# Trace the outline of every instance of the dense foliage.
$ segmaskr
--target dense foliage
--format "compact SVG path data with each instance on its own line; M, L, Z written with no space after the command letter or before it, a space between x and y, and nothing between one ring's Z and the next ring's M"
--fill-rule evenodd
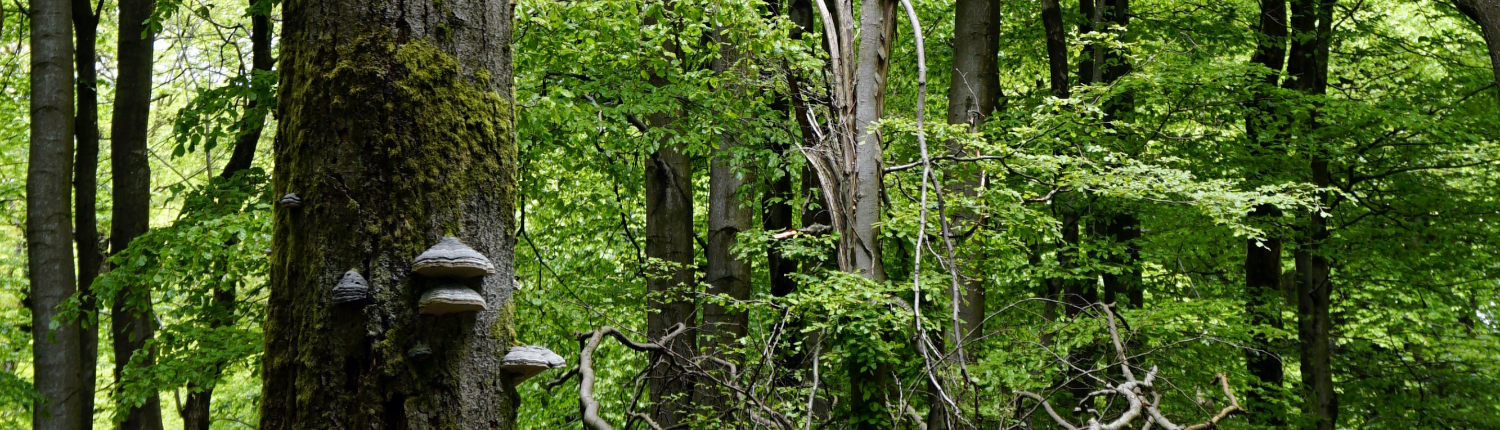
M1018 389L1067 398L1065 382L1083 369L1113 376L1108 318L1098 305L1069 309L1053 285L1104 286L1105 277L1139 276L1142 302L1111 296L1134 364L1160 369L1162 410L1183 423L1202 422L1227 403L1214 376L1223 372L1236 393L1274 402L1291 423L1308 424L1298 353L1298 301L1292 287L1271 301L1282 324L1259 324L1246 312L1246 242L1285 237L1284 277L1293 284L1300 251L1325 258L1330 264L1332 360L1339 428L1500 428L1500 231L1484 218L1500 218L1500 96L1479 29L1448 3L1431 0L1376 0L1334 4L1326 95L1277 86L1279 72L1253 62L1259 1L1145 0L1131 2L1128 26L1068 34L1069 58L1091 57L1094 45L1131 69L1116 80L1076 85L1063 98L1048 88L1048 60L1039 2L1000 2L1000 105L978 128L942 122L951 75L955 37L952 1L913 2L927 52L919 53L905 14L896 26L881 130L885 147L881 235L886 281L841 273L832 260L837 236L758 229L742 232L735 250L755 274L748 300L709 294L705 280L690 299L749 313L749 333L724 354L744 369L729 408L762 409L793 419L910 427L931 409L928 350L946 351L940 335L954 323L950 286L977 281L988 294L984 330L965 341L959 407L970 420L995 425L1054 425ZM646 341L647 276L663 263L646 258L645 165L659 148L679 146L693 158L697 242L708 236L708 174L716 156L752 178L738 194L760 220L774 204L788 203L799 221L826 206L802 154L816 139L798 124L832 122L823 24L789 2L516 0L514 41L516 136L520 150L515 308L519 342L547 346L577 365L581 333L607 325ZM269 131L251 169L227 180L217 176L255 109L269 110L276 75L250 70L249 11L241 1L175 0L161 4L151 138L154 230L111 256L109 271L94 284L105 296L120 285L151 284L158 322L155 363L139 363L115 382L107 342L101 342L97 423L108 426L120 405L138 405L143 393L161 392L170 428L188 391L216 385L213 428L255 428L271 219ZM26 16L0 7L0 161L0 424L4 429L27 426L33 394L25 276ZM621 426L649 407L636 377L659 358L606 341L594 354L594 396L604 419ZM556 370L522 383L518 428L581 428L576 380L552 385ZM877 369L893 376L887 416L855 409L859 369ZM1257 387L1245 367L1247 353L1275 355L1288 376L1279 387ZM795 293L772 294L770 253L797 261ZM715 428L748 418L707 402L697 410L695 427ZM1090 229L1122 213L1137 219L1139 236L1127 241ZM101 101L112 97L110 44L101 43ZM1075 3L1062 5L1069 29L1088 22ZM923 181L921 144L933 153L933 180ZM1326 239L1308 235L1312 215L1328 225ZM108 193L100 193L101 231L109 231ZM1226 420L1225 428L1258 428L1261 418ZM111 317L73 311L71 317L96 325ZM926 89L918 88L918 54L927 60ZM670 128L645 124L651 115L673 115ZM1247 216L1261 204L1281 209L1274 217ZM1309 160L1326 161L1329 177L1315 177ZM1089 405L1115 415L1123 406L1099 400ZM115 23L105 19L100 40L112 40ZM709 259L697 245L698 279ZM775 194L778 180L793 184L791 194Z

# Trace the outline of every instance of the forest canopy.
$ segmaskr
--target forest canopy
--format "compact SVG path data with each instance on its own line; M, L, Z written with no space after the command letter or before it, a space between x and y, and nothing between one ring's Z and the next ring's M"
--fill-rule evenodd
M0 6L0 251L0 428L77 429L489 428L1061 429L1177 428L1500 428L1500 231L1484 218L1500 219L1500 8L1498 0L767 0L763 1L655 0L37 0Z

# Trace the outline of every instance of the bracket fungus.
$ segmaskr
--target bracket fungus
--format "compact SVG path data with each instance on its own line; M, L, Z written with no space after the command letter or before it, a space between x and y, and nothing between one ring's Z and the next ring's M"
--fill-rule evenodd
M514 384L518 384L546 370L563 367L565 363L563 358L545 347L528 345L512 347L505 356L501 366L504 370L512 375Z
M279 200L279 204L284 207L291 208L300 208L302 205L302 199L295 193L288 193Z
M358 271L351 269L345 273L341 280L332 290L332 299L335 304L340 304L360 302L370 297L370 291L367 280L359 274Z
M463 285L451 283L445 283L429 290L422 295L419 301L419 314L440 315L463 312L476 312L486 310L487 306L483 297L477 292Z
M495 268L488 258L463 243L453 236L444 236L439 242L419 255L413 262L413 271L424 276L437 277L469 278L482 276L495 273Z

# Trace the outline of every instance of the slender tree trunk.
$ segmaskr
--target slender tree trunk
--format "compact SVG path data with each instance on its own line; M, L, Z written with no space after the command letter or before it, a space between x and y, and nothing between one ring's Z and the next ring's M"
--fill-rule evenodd
M845 201L853 204L848 210L847 232L843 232L839 247L850 265L845 270L881 283L886 279L881 254L878 224L881 218L881 200L883 169L883 145L880 136L869 126L883 117L891 48L896 24L896 0L863 1L860 6L858 52L854 73L853 170L844 172L851 179L846 187ZM857 362L851 372L852 386L850 396L853 410L864 419L855 426L859 429L885 428L877 418L888 416L888 408L895 407L896 400L889 391L892 367L884 362L870 367Z
M113 180L113 213L110 249L115 253L125 250L131 241L148 231L150 218L151 178L147 144L149 115L151 102L154 35L148 34L145 22L151 15L155 5L154 0L121 0L119 4L119 23L117 56L119 61L111 136L111 156ZM153 361L154 352L142 350L145 342L154 336L155 324L150 285L134 285L122 289L114 298L112 306L111 334L115 353L115 378L118 386L136 353L144 354L139 364L148 365ZM160 430L162 426L159 396L155 392L146 394L141 404L119 405L125 411L120 430Z
M1126 305L1137 310L1144 305L1142 274L1139 259L1139 249L1135 242L1140 236L1139 221L1129 206L1120 206L1097 216L1094 227L1107 242L1124 247L1123 253L1112 252L1104 257L1111 266L1121 267L1121 273L1107 272L1100 274L1103 281L1105 303ZM1122 137L1121 150L1133 156L1140 155L1136 142L1129 141L1129 135L1118 131L1114 123L1123 120L1128 121L1134 110L1134 94L1124 93L1106 101L1104 107L1107 128L1117 130L1115 135ZM1128 58L1119 51L1097 46L1095 53L1098 59L1093 72L1105 83L1112 83L1134 70ZM1106 31L1115 27L1126 28L1129 24L1130 12L1128 0L1104 0L1096 14L1102 27L1097 31ZM1115 35L1120 40L1126 40L1126 33L1122 31Z
M32 314L33 386L38 396L32 405L32 428L38 430L75 430L85 421L83 416L80 356L81 339L79 324L62 320L55 329L51 324L59 306L75 293L73 253L70 230L73 121L73 48L71 34L71 5L64 0L37 0L30 3L30 143L26 187L27 209L26 234L30 288L28 299Z
M856 144L854 154L853 183L849 190L852 194L848 200L852 203L850 222L851 233L842 247L852 265L853 271L872 280L882 281L886 278L881 260L878 224L881 217L881 198L883 167L883 146L879 135L868 126L883 117L886 84L896 20L895 9L897 2L893 0L878 0L861 3L859 49L854 78L855 110L853 131Z
M953 63L949 88L947 118L949 124L967 124L974 132L996 108L1000 95L997 60L1001 3L997 0L959 0L955 6L954 18ZM973 363L963 340L975 338L981 332L985 309L986 291L980 275L962 280L963 291L958 292L957 307L951 310L955 319L944 339L946 346L954 350L944 356L947 390L960 407L968 406L964 376L956 373L954 368L962 361ZM935 388L930 386L928 430L960 428L963 421L953 416L953 411ZM983 176L984 171L962 172L962 177L950 189L955 193L973 198ZM967 262L962 272L974 273L980 269L974 265L984 252L973 245L961 248L960 260ZM954 213L955 225L964 229L975 228L982 219L972 210L958 209ZM948 144L950 153L961 154L966 150L953 141ZM977 409L972 416L978 417Z
M97 312L97 300L92 291L92 284L102 268L104 257L101 247L97 222L97 207L99 140L96 47L99 16L90 0L72 0L71 9L76 41L76 74L77 113L75 119L76 146L74 181L76 214L74 232L78 255L78 282L81 311L85 321L80 333L80 382L81 430L92 430L97 370L99 332Z
M303 199L301 208L278 207L275 214L265 335L260 430L336 427L368 429L513 429L520 398L498 362L515 339L512 263L516 176L510 43L512 10L506 2L468 0L284 1L274 183L277 195L294 192ZM461 281L482 294L488 309L475 313L418 315L417 296L442 281L411 273L412 260L446 234L455 236L493 262L496 273ZM366 306L333 303L329 292L351 267L367 277L373 296Z
M751 231L754 219L754 207L747 195L741 194L741 187L754 181L755 172L752 166L735 163L734 158L738 152L738 135L720 136L720 144L710 161L708 238L705 253L707 263L705 280L709 285L708 294L724 297L737 301L749 300L750 295L751 265L732 250L740 233ZM703 353L738 361L734 352L736 340L745 336L749 323L748 314L742 310L733 310L714 299L703 304ZM713 62L712 70L720 75L739 73L735 68L740 56L735 47L716 36L720 57ZM716 410L726 404L726 393L709 386L700 386L696 394L700 399L698 403L713 406ZM726 82L733 81L734 77L726 76ZM710 364L710 368L720 367Z
M1040 13L1046 37L1046 46L1049 74L1049 84L1053 97L1065 98L1069 96L1070 86L1068 75L1068 65L1066 35L1063 25L1061 7L1058 0L1042 0Z
M1500 0L1453 0L1454 5L1464 14L1477 24L1486 43L1497 85L1497 94L1500 94Z
M1306 221L1295 255L1297 279L1299 349L1305 413L1314 417L1308 428L1330 430L1336 427L1338 408L1332 380L1331 356L1332 350L1330 309L1332 284L1329 280L1329 264L1320 251L1321 243L1327 237L1326 225L1318 209L1305 214ZM1291 48L1288 62L1289 86L1310 95L1320 95L1326 92L1328 56L1334 0L1292 0L1291 5ZM1327 186L1330 182L1328 163L1323 154L1322 142L1302 141L1310 154L1310 175L1314 185ZM1315 111L1305 126L1311 129L1318 128ZM1319 195L1324 205L1331 201L1329 195Z
M1281 312L1283 308L1282 234L1269 227L1263 240L1247 239L1244 264L1246 312L1253 327L1282 328ZM1275 352L1281 348L1258 329L1250 350L1246 351L1246 366L1254 385L1245 395L1251 421L1265 426L1280 427L1285 425L1286 413L1281 406L1278 393L1284 384L1284 366ZM1272 74L1265 77L1265 85L1277 85L1287 52L1288 32L1286 0L1261 0L1257 34L1257 45L1251 61L1266 67ZM1268 124L1272 122L1269 117L1278 114L1263 92L1256 92L1253 109L1246 118L1246 135L1255 140L1250 149L1252 156L1265 156L1281 138ZM1280 209L1274 205L1263 204L1256 206L1249 215L1251 223L1265 224L1282 216Z
M230 161L224 166L219 178L226 180L233 178L236 174L250 168L263 128L265 114L257 98L248 102L240 133L233 148ZM223 363L218 363L213 371L213 378L208 381L191 381L188 385L189 393L180 412L186 430L208 430L212 424L211 407L215 386L223 369ZM271 26L269 5L256 4L270 0L250 0L252 10L265 6L264 12L251 15L252 73L269 72L273 64L270 51ZM208 313L214 317L209 326L216 328L232 325L236 321L237 294L235 285L218 285L213 292L212 309Z
M220 178L231 179L235 174L248 169L253 161L262 132L266 113L259 98L248 101L246 108L246 114L242 121L242 127L234 145L230 159L223 168ZM263 9L263 13L256 13L251 16L252 67L252 79L257 72L263 73L271 71L274 61L271 54L271 43L272 25L270 17L271 11L271 0L249 0L251 10Z

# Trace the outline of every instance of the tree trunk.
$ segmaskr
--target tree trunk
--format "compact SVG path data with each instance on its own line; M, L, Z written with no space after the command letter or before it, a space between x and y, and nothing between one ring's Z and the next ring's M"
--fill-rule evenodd
M974 132L996 108L1000 95L997 60L1001 3L996 0L959 0L955 6L954 18L953 63L949 88L947 118L948 124L965 124ZM962 361L973 362L963 340L975 338L981 330L985 311L986 292L981 275L962 280L964 290L956 293L961 297L949 299L957 304L952 311L955 318L943 341L953 352L944 355L947 390L960 407L969 406L962 375L956 374L954 368ZM930 386L928 430L960 428L962 421L953 416L953 411L935 388ZM951 189L956 193L973 198L984 171L966 172ZM958 209L954 213L955 225L965 228L975 227L981 220L978 214L969 210ZM972 264L979 260L983 251L975 246L961 247L960 260L970 262L963 272L975 272L980 269ZM965 150L954 141L948 144L950 153L961 154Z
M1304 412L1314 418L1308 427L1319 430L1332 430L1337 424L1338 405L1332 382L1331 354L1332 349L1330 309L1332 284L1329 280L1329 263L1320 251L1321 242L1329 236L1319 208L1307 213L1298 248L1294 255L1298 282L1298 332L1303 395L1305 401ZM1292 0L1291 5L1292 42L1287 71L1292 76L1291 87L1310 95L1320 95L1326 92L1332 16L1335 0ZM1320 187L1329 186L1330 182L1328 162L1322 154L1321 142L1308 141L1310 157L1310 174L1313 184ZM1305 125L1311 129L1317 128L1317 115L1315 111ZM1320 193L1319 198L1326 206L1332 199L1326 193Z
M119 2L118 65L115 100L112 117L111 144L113 214L111 237L111 251L117 253L126 249L131 241L148 231L150 218L151 178L147 142L151 100L154 34L148 34L145 22L152 14L155 4L154 0L123 0ZM115 378L118 387L133 357L139 352L143 354L140 365L148 365L154 361L152 351L141 351L146 341L154 336L155 321L149 284L124 287L113 299L111 326L112 341L115 353ZM126 411L120 430L158 430L162 428L159 395L148 392L140 404L118 405Z
M96 384L99 336L97 310L97 300L92 291L92 284L104 264L104 254L101 248L97 220L97 206L99 142L97 76L97 32L99 17L91 0L72 0L71 9L76 41L76 74L77 113L74 120L77 145L74 166L75 209L76 213L74 235L78 253L78 282L81 316L86 321L81 329L79 347L81 430L92 430Z
M849 201L847 231L843 232L839 245L840 251L851 265L844 270L882 283L886 278L881 255L878 224L881 218L881 200L883 169L883 148L881 137L869 126L883 117L891 48L896 24L895 0L862 1L859 22L858 56L854 73L853 171L843 172L852 180L846 187L845 201ZM857 429L886 428L877 417L889 417L888 408L895 407L890 392L892 365L882 362L871 367L853 363L850 398L857 417L864 418L856 425Z
M1059 98L1065 98L1069 96L1070 86L1068 75L1068 62L1065 30L1063 26L1061 7L1058 0L1042 0L1040 13L1046 37L1046 46L1049 74L1049 83L1052 95Z
M1144 304L1142 275L1139 259L1139 249L1135 242L1140 236L1139 221L1129 206L1122 205L1097 216L1094 228L1107 242L1124 248L1123 253L1110 252L1105 257L1109 266L1120 267L1120 273L1108 272L1101 273L1104 290L1104 302L1117 305L1124 304L1134 309L1140 309ZM1105 83L1113 83L1132 71L1133 67L1128 58L1116 50L1112 50L1099 46L1096 52L1098 60L1094 66L1094 73ZM1129 0L1104 0L1097 14L1104 31L1115 27L1128 28L1130 15ZM1128 120L1134 110L1134 96L1128 92L1105 101L1104 109L1107 128L1118 130L1115 126L1115 121ZM1114 135L1122 137L1121 150L1133 156L1139 156L1139 149L1134 142L1129 141L1129 135L1117 131ZM1122 31L1115 36L1123 42L1126 34Z
M1244 263L1246 312L1252 327L1282 328L1281 312L1283 308L1282 237L1274 228L1266 228L1267 234L1263 240L1247 239ZM1286 414L1277 394L1284 384L1284 366L1275 352L1280 349L1263 331L1257 330L1250 349L1246 351L1246 365L1254 386L1245 395L1251 422L1271 427L1284 427ZM1287 19L1286 0L1261 0L1256 48L1251 61L1266 67L1272 74L1265 77L1265 84L1274 86L1278 83L1287 51ZM1256 92L1254 106L1246 121L1246 135L1256 140L1249 149L1252 156L1265 156L1281 137L1267 125L1274 122L1266 117L1278 114L1263 92ZM1270 203L1256 206L1249 215L1251 223L1264 225L1282 216L1280 209Z
M1476 23L1480 28L1482 36L1486 42L1497 87L1497 94L1500 94L1500 0L1453 0L1454 5L1464 14Z
M248 102L240 133L233 148L230 161L226 163L220 175L221 179L228 180L251 166L262 132L265 113L259 106L259 99L253 99ZM209 430L212 422L211 408L214 389L222 371L223 362L214 369L212 381L191 381L188 385L189 392L180 412L186 430ZM269 5L256 5L267 0L250 0L251 11L264 6L264 11L251 15L252 72L269 72L273 64L270 51L271 22ZM231 326L236 320L237 293L234 285L220 285L213 290L212 310L207 313L217 316L209 323L212 328Z
M517 165L511 92L511 9L508 3L470 0L380 0L302 1L284 2L274 181L276 195L295 192L303 199L301 208L277 207L275 215L266 323L260 429L269 430L334 427L370 429L513 429L519 398L500 361L515 338L512 256ZM440 281L412 273L412 260L446 234L455 236L493 262L496 273L461 281L480 292L488 307L482 312L419 316L416 299ZM367 278L373 295L365 305L333 303L329 292L352 267Z
M709 285L708 294L741 301L750 299L751 265L733 251L739 233L751 231L754 218L752 199L741 193L741 187L754 181L754 166L735 163L734 158L737 153L738 137L733 135L720 136L720 145L710 161L708 238L705 253L707 263L705 280ZM714 299L703 304L703 353L738 361L735 342L746 335L749 323L748 314L742 310L732 310ZM719 74L742 72L734 69L741 56L732 44L716 36L720 55L712 65L713 71ZM717 408L726 404L725 393L707 386L698 388L699 403ZM723 371L721 367L710 363L708 368ZM732 81L735 77L726 77L726 81Z
M694 326L696 306L690 295L696 282L694 274L694 255L693 192L691 159L678 146L664 146L649 156L645 170L647 222L646 253L649 258L663 265L651 268L647 279L650 307L655 312L648 315L648 336L660 336L677 323ZM662 366L652 371L651 385L652 399L658 409L652 418L665 428L683 422L691 407L694 383L666 366ZM696 330L675 337L669 346L675 353L685 357L696 356ZM652 114L648 120L653 128L669 127L673 117L668 114Z
M878 223L881 217L881 198L883 167L883 149L881 138L869 125L883 117L886 84L896 20L895 12L896 0L878 0L861 3L859 48L854 80L855 111L854 120L854 170L846 173L852 176L853 183L848 189L852 194L848 200L854 205L850 210L850 232L841 244L842 251L846 254L854 272L876 281L886 280L880 252Z
M262 132L266 112L261 107L261 100L257 98L248 101L245 116L242 120L242 127L234 145L230 159L223 168L220 177L224 179L230 179L236 174L249 168L253 161ZM249 0L251 10L255 11L251 18L252 65L251 76L253 86L255 72L269 72L273 66L273 59L271 55L271 44L272 24L270 18L272 5L268 3L272 0Z
M75 430L84 422L81 391L80 330L77 322L61 321L55 329L51 324L59 306L75 293L73 255L70 230L73 108L73 54L70 3L63 0L38 0L30 2L30 142L26 188L27 207L26 236L30 290L28 297L32 315L33 386L38 396L32 405L32 428L38 430Z

